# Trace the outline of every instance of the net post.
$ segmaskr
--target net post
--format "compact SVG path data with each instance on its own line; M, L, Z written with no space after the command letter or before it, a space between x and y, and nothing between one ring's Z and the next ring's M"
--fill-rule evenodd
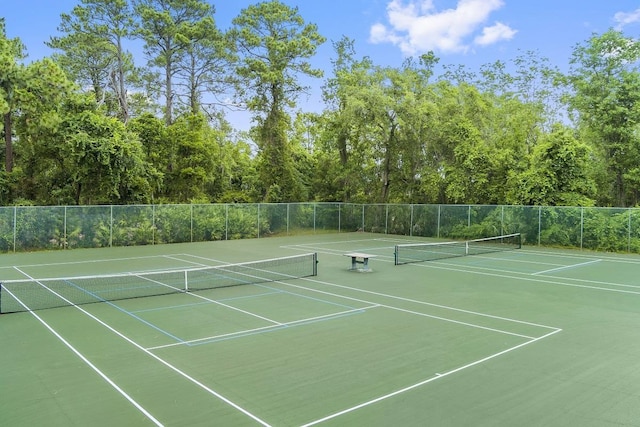
M317 252L315 253L313 253L313 272L312 276L317 276L317 267L318 261L317 256Z
M465 255L469 255L469 241L466 241L465 244Z
M189 292L188 285L188 270L185 270L184 273L184 292Z
M398 255L398 245L395 245L394 252L394 265L399 265L398 260L399 260Z

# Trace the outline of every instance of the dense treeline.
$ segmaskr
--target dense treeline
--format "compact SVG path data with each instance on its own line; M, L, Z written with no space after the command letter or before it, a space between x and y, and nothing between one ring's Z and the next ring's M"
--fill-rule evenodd
M311 66L317 47L327 42L315 24L307 23L298 10L276 0L258 3L241 11L227 31L216 27L214 5L204 0L79 0L77 7L60 17L59 34L48 41L55 55L29 63L22 42L6 34L4 21L0 19L0 109L4 147L0 175L0 205L23 204L56 205L111 203L336 201L362 203L447 203L604 206L636 206L640 195L640 42L614 30L595 35L575 47L565 74L535 52L523 52L519 57L488 64L475 71L442 63L432 52L408 60L396 67L378 65L369 57L358 57L353 39L336 40L330 76ZM299 111L298 102L310 79L323 79L324 109L319 113ZM253 126L249 132L235 131L224 115L228 108L243 109L251 114ZM129 48L141 43L143 57L134 57Z

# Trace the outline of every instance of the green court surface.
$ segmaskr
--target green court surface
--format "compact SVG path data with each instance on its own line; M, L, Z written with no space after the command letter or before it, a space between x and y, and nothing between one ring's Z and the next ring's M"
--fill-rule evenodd
M341 233L199 243L0 255L0 280L37 279L187 269L317 253L317 276L139 298L116 300L0 315L0 424L6 426L435 426L640 426L640 256L554 250L529 245L517 250L394 266L394 245L421 239L368 233ZM350 252L370 254L369 271L351 271ZM0 303L7 305L9 285L3 285ZM29 296L20 297L29 306Z

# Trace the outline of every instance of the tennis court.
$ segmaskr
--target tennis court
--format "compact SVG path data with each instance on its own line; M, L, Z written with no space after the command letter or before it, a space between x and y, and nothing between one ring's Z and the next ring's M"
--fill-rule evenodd
M360 232L265 238L198 243L10 254L0 255L0 310L14 312L0 315L1 423L8 426L130 425L311 426L425 426L640 426L640 257L524 246L520 249L438 259L397 265L397 246L434 240ZM353 271L348 253L371 254L367 271ZM212 289L197 283L222 281Z

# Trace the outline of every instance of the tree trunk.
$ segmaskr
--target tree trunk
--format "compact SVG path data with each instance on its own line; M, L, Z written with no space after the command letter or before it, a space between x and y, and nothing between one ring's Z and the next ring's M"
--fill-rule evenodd
M11 112L4 113L4 123L5 145L5 168L8 173L12 172L13 166L13 157L12 134L12 125Z
M167 60L167 63L165 67L165 103L165 122L167 126L171 125L173 120L172 115L172 100L173 96L172 91L172 82L171 73L172 65L170 60Z
M117 53L118 71L117 69L118 80L117 85L118 99L121 109L122 119L125 124L128 122L130 116L128 103L127 94L125 87L125 76L123 55L124 55L122 48L121 42L121 38L118 36L117 43Z

